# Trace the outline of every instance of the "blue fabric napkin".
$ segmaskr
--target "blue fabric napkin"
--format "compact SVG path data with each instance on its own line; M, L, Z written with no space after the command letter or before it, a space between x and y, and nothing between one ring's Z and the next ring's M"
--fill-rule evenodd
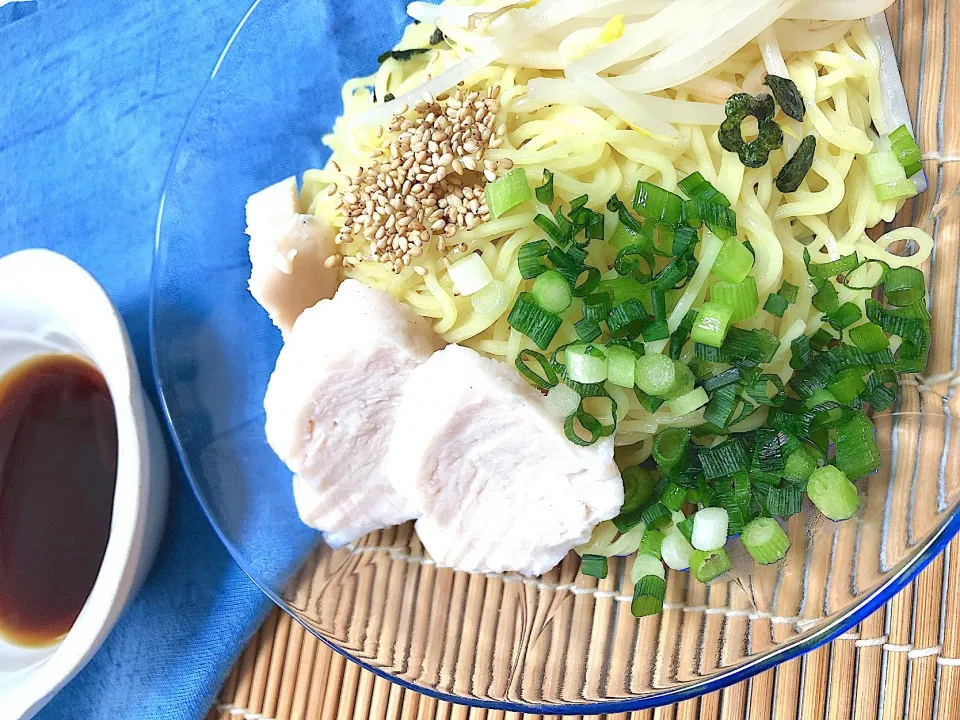
M154 227L164 176L186 116L234 28L249 6L249 0L219 0L203 3L138 0L43 0L0 7L0 219L0 255L26 247L48 247L71 257L89 270L107 289L127 324L147 390L156 404L149 362L147 314ZM89 720L194 719L204 716L229 667L268 609L266 599L231 559L204 517L172 455L172 495L168 528L153 572L97 656L39 715L45 720L64 718Z

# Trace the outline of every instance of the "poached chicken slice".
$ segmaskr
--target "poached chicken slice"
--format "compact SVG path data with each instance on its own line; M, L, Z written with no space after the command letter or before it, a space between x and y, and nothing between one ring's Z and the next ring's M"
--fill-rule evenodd
M444 344L426 321L386 293L347 278L331 300L323 300L303 312L293 326L280 353L265 396L266 434L271 447L296 475L294 486L298 510L306 523L324 532L328 543L335 546L345 544L373 530L403 522L416 516L413 504L391 484L383 465L405 382L410 372Z
M252 268L248 286L251 293L286 338L299 314L320 300L333 297L337 287L339 272L337 264L327 267L327 259L337 253L335 242L336 231L320 218L300 213L296 177L290 177L250 196L246 205L247 233L250 237L249 252Z
M528 575L542 574L556 565L571 548L588 540L595 525L617 515L623 502L622 479L613 458L613 441L609 437L589 447L578 447L565 437L561 420L548 411L544 397L505 363L489 359L468 348L451 345L431 357L409 375L396 418L396 425L386 462L398 493L411 499L421 541L438 564L472 572L516 571Z

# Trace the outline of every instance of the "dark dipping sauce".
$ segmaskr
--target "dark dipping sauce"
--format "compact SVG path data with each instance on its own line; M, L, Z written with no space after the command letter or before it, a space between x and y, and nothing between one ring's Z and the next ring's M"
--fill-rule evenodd
M111 522L117 465L117 431L114 405L104 377L97 368L81 357L57 354L35 356L14 367L0 379L0 635L18 645L38 647L54 643L70 630L92 589L105 553Z

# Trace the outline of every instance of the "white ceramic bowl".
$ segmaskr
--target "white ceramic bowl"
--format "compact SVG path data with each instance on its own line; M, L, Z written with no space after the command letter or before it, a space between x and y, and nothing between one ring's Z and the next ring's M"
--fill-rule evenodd
M96 582L74 626L58 644L40 649L26 649L0 641L0 720L19 720L31 717L88 662L107 636L153 561L166 515L168 488L168 467L163 437L153 409L145 400L138 370L122 320L102 287L85 270L67 258L46 250L23 250L0 259L0 375L31 355L61 351L88 357L103 373L115 404L118 438L118 465L110 533L104 557Z

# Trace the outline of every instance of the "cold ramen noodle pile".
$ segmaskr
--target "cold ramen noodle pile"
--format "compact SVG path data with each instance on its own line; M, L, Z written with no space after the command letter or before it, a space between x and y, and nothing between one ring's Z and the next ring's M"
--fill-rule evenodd
M606 577L609 556L629 556L637 617L661 610L666 566L708 583L730 569L725 544L740 541L759 564L778 562L790 547L783 523L809 501L835 522L853 517L860 505L856 482L882 465L870 414L893 406L902 375L923 371L931 334L922 266L933 240L917 228L898 229L871 240L866 230L891 221L905 202L927 188L883 12L891 0L549 0L520 4L493 0L482 3L410 4L413 23L373 76L345 84L343 113L325 142L334 152L325 169L306 171L300 193L293 177L252 196L247 207L252 265L251 290L286 335L265 399L268 441L292 470L298 512L333 544L345 544L372 530L416 518L420 540L438 563L470 571L543 573L575 547L586 575Z

